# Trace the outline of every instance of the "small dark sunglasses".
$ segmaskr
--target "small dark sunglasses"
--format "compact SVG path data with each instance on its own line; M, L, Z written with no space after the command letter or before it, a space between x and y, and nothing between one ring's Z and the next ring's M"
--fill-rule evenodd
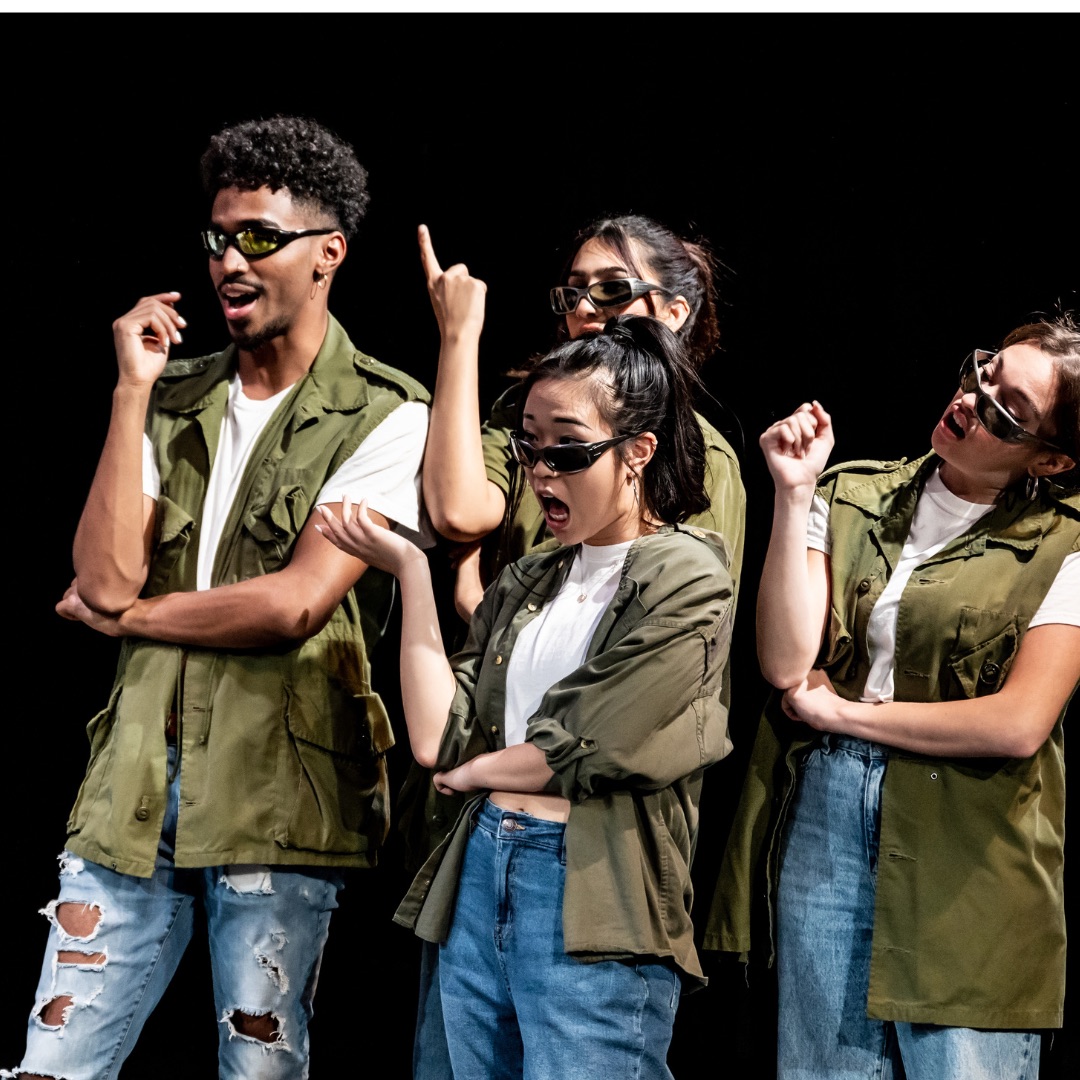
M981 370L998 355L992 351L977 349L967 356L960 369L960 389L965 393L976 393L975 412L981 424L993 437L1006 442L1025 442L1039 445L1058 452L1063 452L1060 447L1025 430L1005 408L983 388Z
M526 468L533 468L541 459L551 471L566 474L584 471L596 462L606 450L637 435L628 434L597 442L556 444L545 447L537 447L523 437L522 433L516 431L511 433L510 442L511 450L516 461Z
M642 296L655 291L663 291L659 286L636 278L617 278L596 282L583 288L566 285L556 287L550 290L550 301L553 311L559 315L566 315L575 311L581 298L586 295L595 308L607 309L625 306Z
M236 233L230 233L215 226L209 226L201 230L203 245L212 258L221 259L229 245L234 245L246 259L255 260L269 256L296 239L307 236L324 235L337 231L333 229L312 229L289 231L263 226L251 226Z

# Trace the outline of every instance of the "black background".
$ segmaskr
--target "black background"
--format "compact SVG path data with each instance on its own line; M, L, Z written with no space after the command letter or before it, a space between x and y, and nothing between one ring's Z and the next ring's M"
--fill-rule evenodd
M810 396L820 398L838 426L835 459L922 454L969 349L994 346L1010 328L1059 303L1077 309L1077 82L1066 22L1058 16L838 15L258 15L5 17L6 72L5 352L9 407L7 582L9 702L4 793L8 864L0 894L5 955L0 1066L18 1060L47 926L34 912L56 894L54 860L87 755L82 727L103 701L112 678L116 643L56 617L52 608L71 578L70 543L106 428L113 374L110 322L147 292L181 290L186 356L216 350L227 340L196 234L207 215L196 168L207 138L226 123L277 112L311 114L352 142L370 174L371 210L335 283L330 305L359 347L433 385L438 340L415 250L415 225L429 223L442 264L463 261L490 285L482 349L484 406L501 390L504 370L551 343L553 327L546 300L574 230L599 213L641 212L710 241L724 264L723 350L704 373L741 457L749 502L744 594L735 637L733 755L708 774L696 876L703 917L764 688L753 655L753 595L769 523L771 489L755 441L766 425ZM356 875L333 922L312 1027L314 1077L342 1064L407 1077L417 970L417 945L389 916L408 883L395 836L378 871ZM711 987L683 1000L670 1059L676 1075L770 1076L775 1042L769 976L707 959ZM213 1076L216 1035L204 939L197 939L123 1075ZM1044 1045L1043 1076L1065 1076L1073 1051L1068 1028ZM376 666L401 738L392 636ZM397 784L410 760L401 746L390 759Z

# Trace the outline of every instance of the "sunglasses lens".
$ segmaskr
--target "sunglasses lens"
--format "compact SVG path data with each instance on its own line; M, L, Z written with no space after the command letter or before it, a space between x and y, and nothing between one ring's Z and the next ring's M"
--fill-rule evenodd
M534 447L530 444L521 440L516 433L511 436L510 444L512 453L516 461L520 464L526 467L533 467L537 460L537 455Z
M553 311L557 314L569 314L575 309L581 290L567 286L554 287L550 292L550 300Z
M1000 440L1016 439L1016 430L994 406L988 397L980 396L977 400L975 409L977 417L988 433Z
M269 254L277 249L280 243L279 237L276 231L250 228L237 234L236 241L241 253L247 256L260 256Z
M965 360L960 370L959 387L965 393L970 393L975 391L977 384L974 354L970 354Z
M598 307L614 307L629 304L634 298L633 286L629 279L612 279L598 282L589 287L588 291L590 298Z
M571 445L559 445L546 448L544 456L545 461L553 471L564 473L578 472L588 468L591 463L588 452L579 446Z
M201 234L204 246L208 253L216 257L220 257L224 252L227 242L225 235L220 230L210 229L204 229Z

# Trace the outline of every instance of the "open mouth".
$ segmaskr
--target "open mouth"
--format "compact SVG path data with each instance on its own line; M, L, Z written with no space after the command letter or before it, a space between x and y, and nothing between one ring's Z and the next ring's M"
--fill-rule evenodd
M959 424L956 413L948 413L944 419L945 426L953 435L959 439L964 439L966 436L966 429Z
M562 501L552 496L540 496L541 503L548 526L554 531L566 525L569 519L570 513L569 507Z
M245 318L250 314L261 293L256 287L235 282L222 285L219 289L219 293L227 318L234 319Z

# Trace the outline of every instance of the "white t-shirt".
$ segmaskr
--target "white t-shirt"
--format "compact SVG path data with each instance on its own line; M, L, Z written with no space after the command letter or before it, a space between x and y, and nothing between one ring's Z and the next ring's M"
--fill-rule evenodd
M860 700L871 702L892 701L894 692L893 676L897 615L901 595L915 568L963 533L992 509L992 505L967 502L948 490L935 469L921 492L907 537L897 566L874 607L867 625L867 644L871 667ZM1029 628L1048 623L1080 624L1080 554L1069 554L1065 559L1050 589L1029 624ZM808 519L807 542L809 548L830 553L828 532L829 507L820 496L815 496Z
M504 729L506 746L524 743L529 718L534 715L549 688L584 662L590 642L604 612L615 595L631 540L619 544L599 546L582 545L559 592L549 600L539 615L524 627L515 642L507 671Z
M339 503L344 493L356 502L365 497L371 509L383 514L397 530L422 547L430 547L434 541L420 499L421 468L430 409L422 402L406 402L396 408L369 435L322 487L315 503ZM197 572L197 589L210 589L212 567L223 528L255 442L274 412L293 389L292 385L265 401L252 400L243 395L239 379L234 376L230 383L228 401L203 508ZM149 438L143 435L143 492L156 500L161 492L160 475Z

